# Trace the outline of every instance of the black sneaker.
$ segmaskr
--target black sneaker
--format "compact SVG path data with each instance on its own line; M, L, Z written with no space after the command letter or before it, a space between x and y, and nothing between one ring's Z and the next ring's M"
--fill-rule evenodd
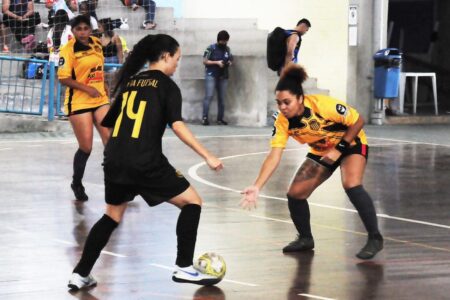
M283 249L283 253L292 252L297 252L301 251L312 250L314 247L314 242L313 238L303 237L298 236L297 239L291 242L286 246Z
M83 185L82 184L78 185L77 185L73 183L72 182L71 187L74 193L76 200L85 202L86 201L88 200L88 197L86 193L85 194L85 189Z
M228 123L226 121L222 120L218 120L217 123L219 125L228 125Z
M380 235L380 238L368 238L368 240L366 244L356 255L357 258L366 260L369 259L373 258L377 253L383 249L383 239Z
M210 124L208 120L209 119L205 117L205 118L202 119L202 125L206 126Z

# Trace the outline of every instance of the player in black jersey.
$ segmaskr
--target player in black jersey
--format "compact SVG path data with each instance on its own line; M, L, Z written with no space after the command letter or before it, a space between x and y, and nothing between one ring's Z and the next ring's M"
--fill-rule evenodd
M223 168L222 162L202 146L182 121L181 112L182 99L180 90L170 77L176 70L181 53L178 42L170 36L161 34L147 36L138 42L120 70L114 92L118 95L109 112L103 120L102 125L113 129L110 139L105 148L104 157L106 212L90 231L86 241L81 259L75 268L68 286L72 289L93 286L96 282L90 274L91 270L114 230L122 219L128 202L133 200L136 195L140 195L151 207L167 201L181 209L176 228L178 247L176 262L176 269L172 277L173 281L210 285L218 282L217 278L199 273L192 266L202 201L196 191L182 175L172 167L162 152L162 137L168 123L180 139L204 159L210 168L217 171ZM150 69L138 73L148 61Z

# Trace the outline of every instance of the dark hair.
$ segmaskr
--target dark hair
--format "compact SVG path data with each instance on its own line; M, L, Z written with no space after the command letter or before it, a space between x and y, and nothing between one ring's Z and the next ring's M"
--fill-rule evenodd
M302 66L293 63L289 63L283 70L279 80L275 89L277 91L283 91L287 90L298 97L304 95L302 84L308 77L308 76L305 70Z
M78 9L80 10L82 9L86 9L89 13L89 6L87 1L82 1L84 2L79 3Z
M218 42L221 41L228 41L230 38L230 36L228 32L224 30L223 30L219 32L217 36L217 40Z
M304 24L309 27L311 27L311 25L310 21L304 18L302 19L299 21L298 20L297 26L301 25L299 24Z
M91 22L90 21L90 17L83 15L78 15L71 20L70 24L72 28L72 30L77 26L82 23L86 24L90 27L92 28Z
M113 27L111 18L104 18L99 20L99 23L102 25L104 32L105 35L111 38L114 36Z
M142 69L146 62L153 63L159 61L164 53L168 52L170 56L174 56L179 47L179 43L171 36L164 34L157 34L155 35L148 35L143 38L135 45L122 66L118 72L116 84L113 93L115 94L122 89L128 79Z
M61 9L57 10L54 16L53 43L54 48L57 49L60 47L61 43L61 37L64 30L66 26L69 22L69 18L67 13L65 10Z

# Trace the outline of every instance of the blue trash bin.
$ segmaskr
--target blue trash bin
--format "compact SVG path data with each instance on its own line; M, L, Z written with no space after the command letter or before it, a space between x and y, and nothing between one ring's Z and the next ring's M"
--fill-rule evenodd
M374 88L374 94L375 98L397 98L399 93L399 84L402 58L402 54L399 49L393 48L380 49L382 50L377 51L373 57L375 65Z

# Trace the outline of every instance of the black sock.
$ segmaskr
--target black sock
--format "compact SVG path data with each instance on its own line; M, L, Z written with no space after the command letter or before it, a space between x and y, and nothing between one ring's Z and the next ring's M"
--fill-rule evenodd
M193 259L197 235L197 231L199 223L201 211L201 206L196 204L189 204L184 206L181 210L178 220L176 230L177 235L178 249L177 254L176 265L180 267L185 267L189 266L193 264Z
M92 269L102 250L106 245L111 235L114 230L119 224L111 218L105 214L92 228L89 233L85 244L82 256L79 262L72 272L77 273L84 277L88 276Z
M73 168L74 173L73 174L73 183L76 185L81 185L81 181L83 177L87 161L90 155L90 153L83 152L81 149L78 149L74 155Z
M372 199L362 185L361 185L345 190L350 200L356 209L369 235L369 238L382 238L379 232L376 214Z
M288 201L288 205L291 217L301 237L313 238L312 237L310 222L310 214L309 205L306 199L297 199L287 195Z

